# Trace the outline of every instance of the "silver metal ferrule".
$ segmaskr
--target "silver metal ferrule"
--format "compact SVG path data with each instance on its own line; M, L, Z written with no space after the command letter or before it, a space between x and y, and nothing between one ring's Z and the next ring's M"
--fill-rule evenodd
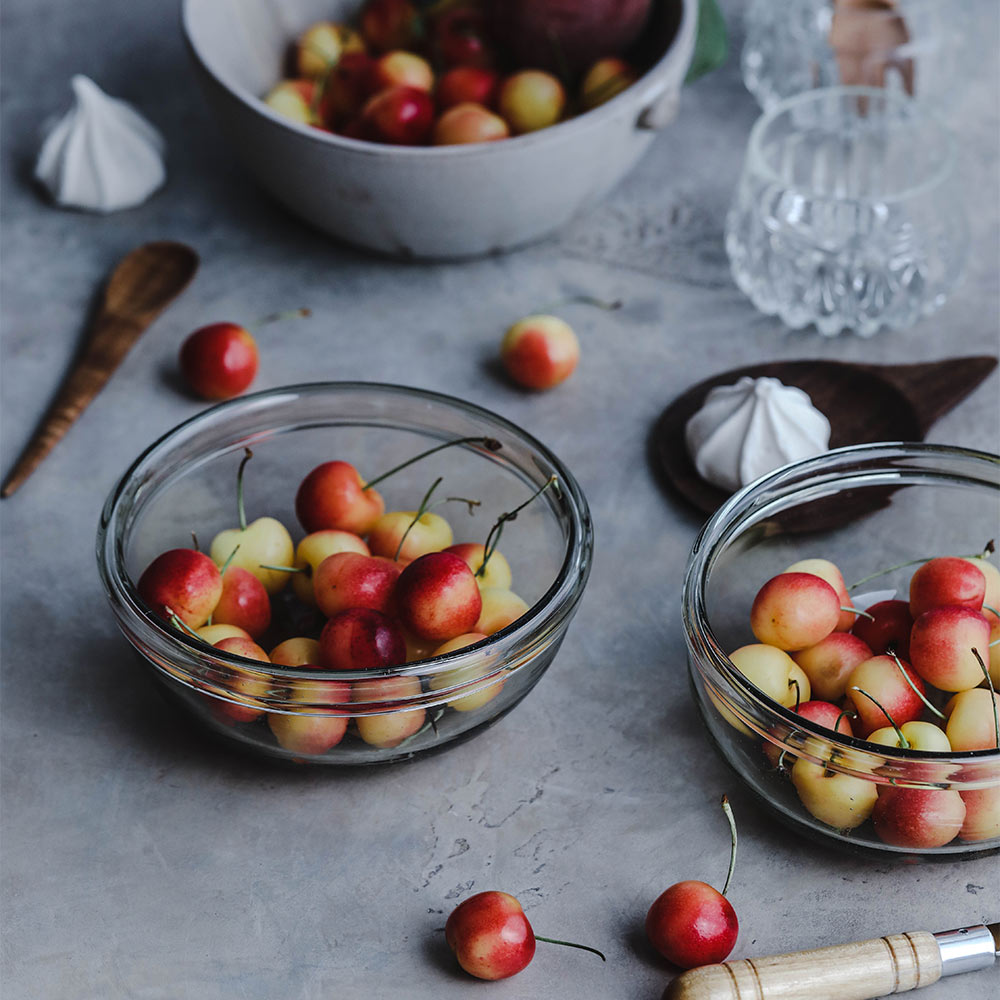
M996 944L990 930L984 925L970 927L934 933L934 937L939 945L942 963L942 977L988 968L995 962Z

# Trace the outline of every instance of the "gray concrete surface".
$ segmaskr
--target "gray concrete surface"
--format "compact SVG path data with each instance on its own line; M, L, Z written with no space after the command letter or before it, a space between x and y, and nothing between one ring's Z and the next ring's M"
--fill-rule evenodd
M141 341L112 382L20 494L2 504L2 992L4 999L283 1000L458 997L481 989L496 998L657 998L671 974L644 946L640 921L660 889L681 878L722 879L728 839L716 801L728 790L743 834L733 899L742 923L735 956L751 956L918 928L939 929L1000 917L997 859L911 867L851 859L802 841L763 815L710 747L689 701L678 607L682 568L701 518L661 495L645 457L645 437L658 412L689 383L739 363L800 357L892 362L998 350L998 8L978 4L986 58L969 61L970 77L952 111L972 213L972 260L964 285L944 309L910 331L864 340L788 332L756 312L730 282L720 229L756 107L739 80L735 59L685 92L681 114L640 167L607 202L553 240L514 255L459 265L412 266L365 257L318 236L265 200L230 157L200 99L178 34L176 5L108 0L8 0L3 11L3 469L29 435L73 355L91 297L111 265L130 247L154 237L189 240L204 259L195 284ZM227 752L176 724L145 676L137 673L104 603L92 553L101 502L126 465L149 441L200 407L175 387L175 355L183 335L208 320L251 318L300 304L315 314L286 335L262 337L260 388L320 377L398 381L474 399L530 429L570 464L589 497L597 527L597 561L582 608L551 671L528 700L496 727L454 752L388 769L343 774L282 769ZM70 73L80 71L138 105L170 141L170 183L148 206L106 219L58 211L41 202L26 180L42 120L65 105ZM609 960L542 945L531 968L506 983L480 987L453 968L438 929L458 900L489 887L519 896L537 932L597 944ZM575 378L549 395L524 395L496 377L490 365L503 327L540 304L580 290L628 303L618 315L573 310L585 354ZM932 440L997 450L997 375L932 429ZM997 989L995 971L927 988L925 1000L973 1000Z

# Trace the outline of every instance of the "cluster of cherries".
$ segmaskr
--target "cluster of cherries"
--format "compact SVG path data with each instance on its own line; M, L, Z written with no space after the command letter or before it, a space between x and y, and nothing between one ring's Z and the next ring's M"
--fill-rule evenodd
M882 600L861 612L853 606L839 568L825 559L802 560L766 582L756 595L750 614L750 626L759 643L740 647L729 656L734 665L768 697L823 728L893 749L943 753L1000 749L1000 622L1000 570L987 559L993 543L982 556L925 559L911 577L908 599ZM871 819L875 834L886 844L913 849L941 848L957 837L971 843L1000 837L1000 786L959 791L952 788L910 787L877 776L863 777L836 769L838 749L825 764L797 756L765 739L764 750L771 764L788 773L803 806L818 820L842 831L852 830ZM718 705L727 721L750 735L750 729L724 706ZM949 780L928 762L927 783Z
M511 567L496 545L503 528L537 493L515 510L501 515L484 542L455 543L448 520L430 509L437 479L416 511L386 511L383 497L372 486L413 462L457 443L498 451L501 443L492 438L461 438L430 449L366 484L352 464L332 460L315 467L298 486L294 509L306 534L296 546L283 523L267 515L247 524L243 500L243 476L251 451L242 460L237 479L239 526L216 534L206 555L195 547L168 550L153 560L138 580L137 591L155 614L191 636L229 654L304 670L383 672L387 668L442 655L476 644L518 620L529 607L512 589ZM391 710L394 704L421 697L421 678L411 675L383 675L350 682L333 679L290 681L284 703L302 711L267 712L265 701L273 681L260 673L234 668L221 693L203 695L214 717L227 724L253 722L264 716L279 746L297 755L323 754L343 740L352 717L342 706L360 702L389 706L385 713L359 714L353 719L358 737L373 747L394 748L423 728L426 714L423 708ZM484 684L489 664L438 671L429 682L432 689L453 693L446 706L460 712L477 710L499 694L505 677ZM290 584L293 596L282 594L282 620L316 624L309 634L289 633L272 618L272 600ZM268 637L270 653L258 643Z
M540 68L512 68L502 74L499 67L511 62L504 55L481 5L472 2L446 5L438 13L418 11L410 0L367 0L360 12L357 29L325 20L312 25L297 39L291 51L292 77L279 82L263 99L275 111L297 122L357 139L401 145L447 145L492 141L549 127L574 110L587 111L610 99L635 82L636 71L619 57L606 57L595 61L580 80L572 107L562 80Z

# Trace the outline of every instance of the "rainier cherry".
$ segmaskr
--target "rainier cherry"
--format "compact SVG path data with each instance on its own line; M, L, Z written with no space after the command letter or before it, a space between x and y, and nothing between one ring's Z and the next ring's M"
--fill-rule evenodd
M224 400L238 395L248 388L257 373L259 360L256 344L252 336L244 327L228 322L221 322L205 326L193 332L183 343L180 353L180 367L185 378L196 394L207 400Z
M565 107L566 99L562 85L556 77L544 71L528 69L520 71L506 78L500 86L497 102L500 113L510 126L513 133L521 134L538 130L552 125L559 121Z
M163 553L150 564L139 579L137 587L140 596L160 618L169 621L175 616L192 629L203 625L210 617L222 593L223 585L219 570L209 557L192 549L174 549Z
M812 573L788 572L777 575L766 582L757 593L752 606L750 616L751 629L759 641L786 651L799 650L816 644L833 632L839 621L841 610L837 592L826 581Z
M520 385L533 389L549 389L566 380L576 368L580 354L579 342L571 327L563 319L550 315L530 315L511 326L504 335L500 350L501 360L509 375Z
M980 568L968 559L957 557L941 557L930 560L915 571L911 579L909 593L910 612L914 620L929 609L946 606L962 606L978 611L982 608L986 587L986 579Z
M671 886L656 899L648 911L645 924L647 936L655 949L672 963L684 969L722 962L731 952L738 936L738 920L731 903L725 898L735 866L737 840L736 827L728 801L724 795L722 804L731 828L731 851L729 869L722 894L706 883L698 881L682 881Z

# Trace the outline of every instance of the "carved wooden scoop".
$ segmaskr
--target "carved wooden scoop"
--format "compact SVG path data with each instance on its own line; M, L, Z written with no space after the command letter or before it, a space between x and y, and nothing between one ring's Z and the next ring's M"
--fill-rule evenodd
M175 242L152 242L136 248L123 258L110 277L84 349L63 383L49 410L0 490L0 496L7 497L14 493L52 449L102 388L141 334L189 283L198 267L198 256L189 246Z

